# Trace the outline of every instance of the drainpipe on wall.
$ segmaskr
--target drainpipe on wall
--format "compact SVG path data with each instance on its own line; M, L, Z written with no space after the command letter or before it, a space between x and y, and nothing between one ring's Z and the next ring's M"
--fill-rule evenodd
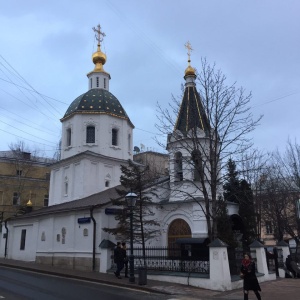
M8 237L8 233L7 220L5 220L5 221L4 225L5 223L6 232L5 247L5 252L4 256L6 259L7 255L7 247Z
M93 260L92 266L92 270L95 271L95 264L96 266L95 260L96 260L95 256L96 252L95 254L96 237L96 220L95 220L93 215L93 211L95 207L96 206L91 206L90 209L90 216L93 222L93 256L92 260Z

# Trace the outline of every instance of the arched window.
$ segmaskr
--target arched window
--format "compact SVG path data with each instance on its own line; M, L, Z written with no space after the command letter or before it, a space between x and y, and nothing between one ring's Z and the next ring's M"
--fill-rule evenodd
M71 128L68 128L66 132L67 134L66 144L67 146L71 146Z
M86 143L95 143L95 127L93 126L87 126L86 131Z
M181 152L177 152L175 155L175 162L174 166L175 176L175 181L183 181L183 177L182 162L182 154Z
M197 149L192 151L192 158L194 169L194 176L193 180L196 181L200 181L200 176L203 171L202 168L202 160L200 151Z
M114 128L112 130L112 144L113 146L117 146L118 144L118 130Z

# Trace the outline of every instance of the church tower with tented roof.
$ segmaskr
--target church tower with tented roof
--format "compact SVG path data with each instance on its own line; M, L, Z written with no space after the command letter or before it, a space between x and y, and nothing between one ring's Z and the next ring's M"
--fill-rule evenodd
M95 66L93 70L87 74L88 80L88 91L80 95L72 102L61 120L62 126L61 160L53 165L51 175L49 205L57 204L82 198L101 191L118 185L121 173L119 165L124 164L133 157L132 143L133 137L132 131L134 127L126 112L119 101L109 90L109 82L111 78L110 74L103 69L106 62L106 56L101 50L101 43L105 35L101 30L100 24L94 29L98 41L97 50L92 56L92 60Z
M203 197L201 189L197 188L199 184L199 168L197 168L197 159L195 159L205 147L205 142L210 126L209 121L205 112L201 98L196 88L196 71L191 65L190 53L192 49L189 42L185 45L188 50L188 67L186 68L184 77L185 81L185 86L184 93L175 125L172 133L168 135L167 148L170 158L169 162L170 178L170 184L171 190L170 201L183 200L189 196L193 195L193 197Z

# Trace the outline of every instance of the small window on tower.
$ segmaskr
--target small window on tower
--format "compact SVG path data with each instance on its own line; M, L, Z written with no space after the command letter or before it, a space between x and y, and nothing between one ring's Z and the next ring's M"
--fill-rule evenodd
M104 88L106 88L106 78L104 78Z
M67 146L71 146L71 128L68 128L67 131L67 140L66 143L67 141Z
M117 146L118 144L118 130L114 128L112 130L112 144L113 146Z
M99 77L96 77L96 87L99 87Z
M92 90L92 78L90 78L90 87Z
M128 152L131 152L131 134L128 134Z
M86 130L86 143L95 143L95 127L93 126L88 126Z
M68 177L65 177L64 186L64 190L65 196L68 196Z

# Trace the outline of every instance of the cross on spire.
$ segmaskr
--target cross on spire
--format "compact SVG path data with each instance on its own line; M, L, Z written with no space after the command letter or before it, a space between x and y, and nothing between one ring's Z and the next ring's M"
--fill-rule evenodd
M92 28L95 33L95 37L98 42L98 46L99 45L101 44L99 43L103 41L103 37L107 36L105 34L105 33L101 31L101 27L99 23L96 29L95 27ZM101 36L102 34L102 38Z
M184 45L185 47L188 51L187 55L188 53L188 62L190 62L190 59L191 51L193 51L193 49L189 41Z

